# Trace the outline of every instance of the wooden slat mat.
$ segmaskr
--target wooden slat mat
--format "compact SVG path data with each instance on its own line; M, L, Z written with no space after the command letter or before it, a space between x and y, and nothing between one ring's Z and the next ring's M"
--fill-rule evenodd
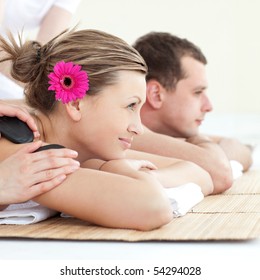
M260 194L254 195L256 194L251 195L247 194L245 195L219 195L206 197L202 202L195 206L192 210L195 213L260 213Z
M260 168L259 170L255 170L249 171L243 174L243 176L242 176L235 181L230 189L225 192L225 194L260 194Z
M67 218L53 218L37 224L22 226L16 226L8 225L3 227L0 231L0 236L5 237L44 239L75 240L90 240L137 241L185 241L218 240L243 240L256 238L260 237L260 214L252 213L230 213L204 214L190 213L183 217L175 219L173 221L162 228L146 232L131 230L103 228L89 225L77 219Z
M72 240L102 240L125 241L188 241L223 240L245 240L249 239L260 238L260 170L258 171L250 171L245 174L234 183L231 189L224 193L224 194L206 197L203 201L192 209L188 214L183 217L173 219L171 223L161 228L147 232L133 230L115 229L105 228L92 225L74 218L62 218L58 217L52 218L37 224L29 225L0 225L0 237L13 238L47 239Z

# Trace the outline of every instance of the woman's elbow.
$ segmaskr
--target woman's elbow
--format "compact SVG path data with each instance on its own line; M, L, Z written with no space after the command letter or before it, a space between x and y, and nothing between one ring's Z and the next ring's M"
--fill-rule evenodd
M172 220L173 216L171 209L166 207L162 207L164 208L151 209L146 213L146 217L137 227L138 230L144 231L148 231L156 229L161 227L167 224Z
M138 230L147 231L155 229L167 224L171 221L173 217L172 210L170 203L170 201L166 195L162 190L159 191L151 192L147 198L146 202L143 206L142 213L138 215L138 212L137 214L139 217L137 227Z
M189 167L189 168L192 172L193 176L193 183L195 183L201 187L201 190L204 196L208 196L208 195L212 194L212 193L214 189L213 181L211 175L204 169L198 165L192 162L185 162L185 165ZM195 173L195 177L194 175Z
M222 182L218 182L220 183L214 185L214 192L213 190L212 194L218 194L222 193L226 191L232 186L233 182L233 178L229 176L222 176L221 181Z

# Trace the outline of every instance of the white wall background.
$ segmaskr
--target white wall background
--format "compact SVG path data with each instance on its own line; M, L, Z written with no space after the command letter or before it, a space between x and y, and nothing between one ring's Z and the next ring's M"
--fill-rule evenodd
M209 62L207 67L209 83L209 89L208 93L214 105L214 113L260 113L260 0L159 0L96 0L92 1L82 0L74 19L74 23L80 22L79 29L86 28L99 29L121 37L131 44L140 36L151 31L166 31L191 40L201 48Z

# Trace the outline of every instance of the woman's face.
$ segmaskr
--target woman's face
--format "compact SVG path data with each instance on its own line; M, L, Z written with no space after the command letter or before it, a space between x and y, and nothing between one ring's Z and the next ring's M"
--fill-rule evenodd
M119 71L117 82L113 85L105 87L98 96L86 96L84 100L84 112L81 121L81 140L88 158L100 158L106 160L125 158L125 151L130 148L134 137L142 133L143 129L140 118L140 111L141 107L145 101L146 95L146 84L144 74L136 71Z

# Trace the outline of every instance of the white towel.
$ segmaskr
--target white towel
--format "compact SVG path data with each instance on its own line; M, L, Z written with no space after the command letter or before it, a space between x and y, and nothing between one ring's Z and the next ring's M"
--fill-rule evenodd
M233 180L235 180L243 175L243 168L242 164L235 160L230 160L231 170L232 170Z
M20 225L31 224L39 222L51 217L57 214L58 212L40 205L38 203L31 201L29 201L25 203L15 204L9 205L7 208L2 211L0 211L0 224L15 224Z
M165 191L167 195L170 200L174 217L178 217L183 216L197 204L201 201L203 200L204 196L202 192L200 187L197 184L193 183L188 183L186 184L171 188L165 188Z

